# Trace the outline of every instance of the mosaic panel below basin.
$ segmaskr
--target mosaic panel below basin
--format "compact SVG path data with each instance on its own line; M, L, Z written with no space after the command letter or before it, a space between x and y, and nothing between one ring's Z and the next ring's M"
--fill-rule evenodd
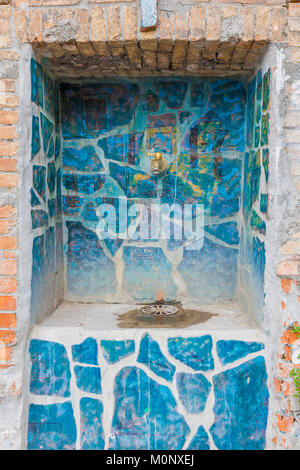
M267 375L263 353L264 344L254 341L233 340L214 338L210 335L168 337L144 332L129 339L92 337L80 337L80 343L66 344L34 338L30 341L31 371L28 434L28 449L108 449L117 450L138 449L165 450L246 449L257 450L265 448L269 393L266 385ZM215 420L211 424L212 413Z

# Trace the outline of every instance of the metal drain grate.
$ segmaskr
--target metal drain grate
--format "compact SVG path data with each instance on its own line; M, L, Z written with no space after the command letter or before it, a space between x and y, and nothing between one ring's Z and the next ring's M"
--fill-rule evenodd
M147 314L145 315L162 316L175 315L179 310L179 308L173 305L159 304L155 305L148 305L141 308L142 313Z

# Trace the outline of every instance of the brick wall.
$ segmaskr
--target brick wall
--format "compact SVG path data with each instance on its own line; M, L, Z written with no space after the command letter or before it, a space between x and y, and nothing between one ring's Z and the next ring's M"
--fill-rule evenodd
M17 234L17 211L15 202L18 179L17 169L18 165L18 143L16 125L18 118L18 96L16 92L16 77L9 78L9 73L2 73L5 66L9 67L12 62L18 59L18 53L12 49L12 33L11 16L12 10L10 6L0 6L0 63L2 61L0 81L0 186L1 190L0 225L0 294L0 368L4 369L12 366L12 348L16 341L15 329L16 325L16 313L17 269L16 252L18 243Z
M167 1L161 1L158 30L150 32L140 32L139 2L127 0L116 2L109 0L16 0L0 0L0 352L1 398L5 399L0 408L0 440L2 448L22 444L15 436L20 434L21 412L16 413L6 405L6 399L19 400L22 373L12 372L22 364L27 332L27 321L21 314L23 301L20 296L18 264L22 259L18 250L18 200L23 197L20 190L23 148L18 148L18 140L23 127L19 121L18 94L23 80L19 75L21 45L31 42L37 54L46 55L55 64L66 54L73 56L83 55L89 57L96 55L113 58L125 57L127 63L134 71L155 72L198 72L205 65L207 75L242 72L248 73L253 67L262 49L267 43L274 42L284 46L288 65L299 71L300 55L300 4L292 3L287 7L287 0L193 0L180 3L182 9L166 8ZM279 308L282 321L280 326L283 336L274 340L278 342L278 364L274 387L278 400L273 441L278 448L291 448L295 422L291 407L292 385L287 371L291 368L290 347L296 338L288 332L290 327L299 317L300 233L299 220L300 174L300 72L295 72L296 80L286 82L286 94L288 98L288 110L285 123L286 157L288 161L292 194L289 207L291 224L285 232L278 259L278 274L281 284L282 299ZM5 408L15 418L13 426L8 423ZM19 346L22 354L16 353ZM13 444L6 443L12 439Z
M300 367L296 364L292 364L291 357L292 346L299 343L298 336L291 331L293 325L298 323L300 316L300 285L299 281L300 269L300 227L299 223L300 193L300 67L300 4L294 3L288 6L287 51L287 62L286 66L288 71L295 71L291 79L287 81L285 88L287 106L284 125L285 149L285 157L288 161L289 176L291 192L289 199L286 216L289 220L288 228L283 235L283 242L280 249L277 273L280 278L281 290L281 302L278 307L281 311L281 322L282 334L280 340L278 337L278 351L277 355L278 367L274 379L274 384L277 400L276 422L277 426L273 440L277 448L282 449L295 448L297 440L299 441L299 425L296 421L294 411L300 408L297 400L293 397L295 390L290 371Z

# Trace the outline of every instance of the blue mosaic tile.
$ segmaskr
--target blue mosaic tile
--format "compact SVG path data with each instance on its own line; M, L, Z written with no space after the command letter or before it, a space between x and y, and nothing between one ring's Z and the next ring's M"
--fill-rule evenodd
M215 397L214 414L215 412L215 423L210 427L210 432L218 449L223 450L262 450L265 448L266 430L268 411L268 403L269 395L266 383L267 377L264 358L260 356L253 360L245 363L235 368L227 370L213 377Z
M42 113L40 114L41 124L41 125L43 141L43 148L45 153L47 153L48 148L54 127L53 123Z
M60 403L48 405L42 405L30 404L29 409L28 438L28 450L74 450L76 445L76 440L77 434L75 421L71 402L66 402L64 403Z
M265 214L267 213L268 207L268 194L261 194L260 197L260 211Z
M87 397L85 397L80 399L80 416L81 430L80 441L82 450L103 450L105 445L104 436L103 424L102 420L103 414L103 406L101 401L99 400Z
M173 281L171 274L171 266L167 260L161 248L152 247L150 248L124 247L124 260L125 264L124 279L124 287L135 300L153 300L158 291L162 291L168 300L175 298L177 289Z
M206 432L203 426L199 426L195 434L188 447L187 446L187 450L208 450L210 449L209 440L208 434Z
M146 365L152 372L168 381L172 382L175 372L176 368L166 358L161 351L159 344L155 340L154 341L148 333L142 339L140 343L140 348L138 357L136 361Z
M62 210L62 206L61 183L61 171L60 167L57 171L56 176L57 186L56 197L56 201L57 215L60 215Z
M84 200L78 196L74 196L70 195L71 196L63 196L63 209L64 215L76 217L79 216L81 211Z
M62 133L64 138L80 138L82 137L93 138L106 132L113 128L127 124L131 121L139 100L139 90L137 85L133 83L123 82L116 84L102 84L84 85L84 93L86 97L90 93L94 99L85 101L81 97L81 86L66 84L61 85L61 97Z
M38 105L43 106L43 83L42 76L43 74L41 66L33 59L31 59L31 101L36 103Z
M258 198L259 192L259 188L261 172L260 161L260 151L256 152L252 151L245 154L244 182L243 205L243 211L245 216L247 218L254 203Z
M198 250L188 250L184 248L183 256L181 261L178 266L178 271L182 276L187 286L188 291L192 298L197 299L199 302L206 303L217 301L220 299L230 299L234 297L236 288L237 278L237 271L239 251L234 248L223 246L211 241L205 237L202 249Z
M43 76L44 80L44 107L46 112L53 118L54 118L55 114L55 106L56 94L55 83L45 72Z
M268 72L265 73L263 79L263 111L264 111L268 110L270 102L270 87L271 75L271 71L269 68Z
M93 338L90 337L85 339L82 343L72 346L72 355L73 361L83 363L85 364L98 365L98 348L97 341Z
M157 91L159 95L169 108L180 108L183 104L187 89L187 81L171 80L165 81L159 81L156 86Z
M85 391L85 392L98 394L102 393L101 382L101 375L99 367L95 367L75 366L74 368L76 380L77 387L81 390Z
M59 135L56 135L55 140L55 161L57 161L59 159L61 151L61 139Z
M47 152L47 157L50 161L54 155L54 150L55 152L54 145L54 140L52 136L50 139L50 141L49 146Z
M205 371L214 369L214 361L212 355L212 339L210 335L206 335L199 337L194 337L184 338L180 337L168 338L168 349L170 354L176 359L182 362L196 371L200 370Z
M64 147L63 152L62 160L64 169L66 170L85 171L89 172L100 171L102 172L104 168L93 146L85 146L79 149L72 147Z
M102 349L103 354L106 360L109 364L113 364L130 355L135 352L135 340L119 340L121 341L113 340L101 340L100 344Z
M105 174L89 174L85 175L81 174L73 174L63 173L63 184L66 190L74 191L80 193L88 195L92 194L101 189L105 182L106 178Z
M229 222L220 224L215 224L205 227L206 231L211 234L218 239L230 245L235 245L239 243L239 234L237 224L236 222Z
M203 82L201 83L197 82L199 83L193 83L191 89L191 107L195 107L200 108L201 111L204 112L206 103L208 99L208 96L207 91Z
M196 203L204 205L206 215L223 221L207 226L204 249L184 250L183 258L178 268L186 283L189 295L199 302L213 302L233 298L237 283L238 244L240 227L234 220L226 221L230 217L238 216L241 203L241 185L243 156L245 143L244 139L245 115L251 119L250 108L261 114L261 101L256 96L256 81L249 86L248 97L254 96L254 102L246 109L246 92L243 84L234 80L213 80L142 78L137 81L125 79L113 84L102 83L84 86L65 84L61 85L61 96L62 134L68 140L63 157L64 214L67 218L76 217L85 231L89 230L96 235L100 220L99 207L107 198L116 199L124 195L131 200L159 198L162 203ZM160 247L138 247L133 245L124 248L123 257L125 264L123 289L136 301L153 300L157 291L162 291L169 301L177 296L177 285L173 282L171 266ZM100 241L95 238L94 245L99 255L90 263L101 272L102 263L108 250L113 258L122 247L123 240L109 238ZM247 203L258 198L260 177L257 152L249 152L247 168L251 168L251 176L247 184L250 189L250 196L244 194ZM162 184L151 173L149 152L163 149L169 164L168 173L161 178ZM77 244L73 237L72 251L76 252L77 261L68 263L70 286L76 298L81 296L81 292L77 291L78 277L85 278L80 272L79 247L83 242L80 236ZM87 297L96 300L105 297L107 293L96 292L96 283L93 278L91 291ZM178 250L185 241L168 240L167 250ZM115 293L115 273L112 265L107 268L104 260L104 271L109 271L114 284L109 293ZM57 201L57 215L60 214L60 197ZM247 218L253 208L249 205ZM231 156L222 152L235 152ZM61 190L57 180L57 193ZM70 250L67 242L64 250ZM101 158L106 170L102 167Z
M187 120L193 116L193 114L191 112L187 111L181 111L178 113L180 124L184 124Z
M40 235L42 236L35 237L33 241L32 254L32 267L31 290L31 316L32 320L35 320L40 312L41 301L39 300L43 297L44 287L45 259L45 235Z
M162 113L164 114L152 115L147 115L147 128L153 128L172 127L176 127L176 114L172 113Z
M84 212L83 219L85 222L92 222L97 224L99 221L99 219L96 213L96 207L94 202L87 202L85 206Z
M109 165L110 176L115 180L128 198L141 198L156 197L157 193L156 181L155 178L148 175L144 172L135 170L127 166L120 166L113 162L110 162Z
M48 225L48 214L42 209L39 209L35 210L31 210L32 228L32 229L36 229L42 227L44 227Z
M113 262L107 257L100 245L96 233L83 227L81 223L77 222L67 222L68 237L67 246L67 287L69 292L77 295L82 299L90 299L105 300L105 295L114 292L116 287L115 266ZM98 268L102 265L102 269Z
M41 205L39 198L37 196L33 190L33 189L30 190L31 202L31 206L33 207Z
M261 233L265 235L266 231L266 224L262 219L256 212L255 210L252 210L250 221L250 225L252 229Z
M216 344L217 352L219 357L222 364L223 365L233 362L246 356L250 354L264 349L264 344L255 342L249 342L234 340L219 340Z
M56 178L56 173L55 164L52 162L48 164L47 177L47 184L51 195L55 190Z
M138 132L134 133L124 134L110 136L106 138L100 139L98 142L98 146L103 150L105 158L115 160L115 161L126 162L132 165L139 165L140 161L140 155L143 151L142 147L144 134L143 132Z
M109 442L109 449L120 450L141 450L145 449L158 450L173 450L182 449L189 431L189 428L182 415L178 413L176 401L168 387L159 384L147 376L141 369L134 367L125 367L119 371L116 377L114 389L115 403L115 408Z
M144 97L143 104L143 108L146 112L150 113L154 113L158 111L160 102L159 97L159 95L154 93L153 91L149 89L145 92Z
M52 395L64 397L70 396L70 378L71 376L69 362L65 347L59 343L42 340L31 340L29 350L31 357L32 364L31 368L30 385L30 392L37 395Z
M55 234L54 227L51 227L46 230L46 240L45 244L46 256L46 262L47 274L49 275L53 273L55 269Z
M39 118L35 116L32 116L32 142L31 147L32 157L30 158L34 158L35 156L39 151L41 147L40 141L39 126Z
M33 187L39 196L45 201L46 201L46 168L43 166L37 165L33 165L32 172L33 170Z
M256 237L253 237L252 248L251 268L253 283L253 288L252 295L255 315L260 312L262 312L262 307L263 309L265 295L264 290L264 278L266 258L265 251L265 244ZM258 319L261 320L261 318Z
M269 124L270 118L269 113L266 114L262 116L261 127L261 145L268 145L269 141L270 123Z
M56 264L56 269L59 270L64 264L63 240L63 226L61 221L57 221L59 222L56 222L56 260L55 258Z
M48 206L48 210L49 216L50 218L55 216L56 208L56 200L54 199L48 199L48 203L47 201Z
M203 374L195 374L185 373L181 372L176 374L176 383L180 399L185 407L188 413L201 413L205 408L207 400L209 394L211 389L211 385L210 383Z
M213 112L219 116L220 122L223 129L230 130L224 138L221 148L233 148L240 152L244 152L245 138L244 140L245 134L243 130L245 126L245 117L246 91L242 82L231 80L223 79L212 81L210 85L211 89L211 95L208 107Z

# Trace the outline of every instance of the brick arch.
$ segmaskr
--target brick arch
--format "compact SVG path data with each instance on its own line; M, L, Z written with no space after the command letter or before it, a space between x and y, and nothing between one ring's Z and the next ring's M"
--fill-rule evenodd
M16 35L19 42L28 42L32 44L38 58L51 68L60 78L69 74L86 76L135 73L136 75L157 74L199 74L204 76L241 75L248 75L259 59L269 42L283 42L285 35L286 15L285 0L267 0L263 6L256 5L256 0L251 0L251 5L244 5L244 1L223 6L200 1L176 11L159 10L157 30L145 32L140 31L140 10L137 4L127 1L120 5L112 5L106 0L102 6L95 6L92 2L88 8L77 7L78 0L30 0L28 9L15 9L14 14ZM67 5L63 10L59 5Z

